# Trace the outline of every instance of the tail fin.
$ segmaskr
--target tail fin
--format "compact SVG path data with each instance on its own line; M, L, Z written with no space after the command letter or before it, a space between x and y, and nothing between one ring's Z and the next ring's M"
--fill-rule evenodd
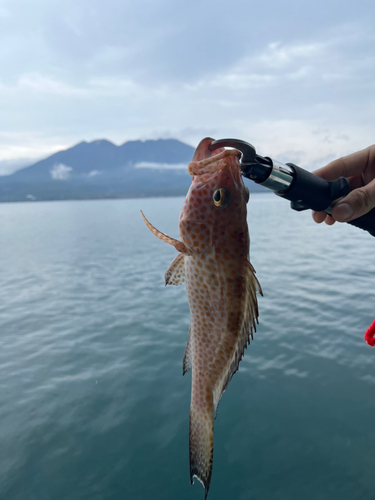
M207 402L204 408L195 406L192 401L190 412L189 448L190 460L190 478L192 485L195 476L201 482L205 489L205 498L207 497L212 473L213 455L213 404L211 399L211 402Z

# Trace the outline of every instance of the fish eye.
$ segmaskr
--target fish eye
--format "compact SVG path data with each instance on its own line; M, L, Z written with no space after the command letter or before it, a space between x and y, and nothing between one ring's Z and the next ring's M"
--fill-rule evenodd
M215 190L213 194L213 201L215 206L218 207L224 207L228 204L230 196L229 191L228 191L224 188L220 188L216 190Z
M244 186L244 192L243 194L246 205L247 204L249 200L250 194L249 190L247 186Z

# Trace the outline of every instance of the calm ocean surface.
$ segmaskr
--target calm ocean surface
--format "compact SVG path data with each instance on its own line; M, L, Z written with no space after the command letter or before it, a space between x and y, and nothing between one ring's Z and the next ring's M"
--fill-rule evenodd
M5 500L179 500L204 499L201 484L189 485L188 436L190 373L182 378L182 358L187 339L189 312L184 287L164 287L163 273L177 252L154 237L141 220L140 208L158 229L178 238L178 217L184 198L121 200L0 204L0 499ZM214 467L209 499L272 500L373 500L375 496L375 350L364 343L363 335L375 316L375 238L349 225L317 226L309 213L293 213L287 202L271 194L251 195L248 218L251 238L251 259L265 295L259 298L260 326L221 402L215 425Z

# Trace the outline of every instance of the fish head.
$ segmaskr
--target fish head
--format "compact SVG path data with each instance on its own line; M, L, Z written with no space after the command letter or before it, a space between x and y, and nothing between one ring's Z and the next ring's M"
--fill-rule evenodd
M180 236L184 243L194 251L200 253L214 250L218 251L222 248L236 241L248 250L248 233L246 221L246 204L249 198L249 192L242 179L240 164L241 153L236 149L227 150L223 148L213 151L209 150L209 146L214 139L206 138L201 141L196 150L192 161L188 166L188 170L192 177L192 183L184 203L180 217Z

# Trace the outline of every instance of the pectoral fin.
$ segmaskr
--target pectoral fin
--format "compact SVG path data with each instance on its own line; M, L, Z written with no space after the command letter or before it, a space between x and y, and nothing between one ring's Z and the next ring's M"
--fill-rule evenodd
M147 226L151 232L161 240L175 247L177 251L190 255L191 253L186 245L182 242L167 235L167 234L163 233L158 230L147 220L142 211L141 212L142 216Z
M174 285L176 286L185 283L185 256L183 253L179 253L172 262L165 273L165 285Z

